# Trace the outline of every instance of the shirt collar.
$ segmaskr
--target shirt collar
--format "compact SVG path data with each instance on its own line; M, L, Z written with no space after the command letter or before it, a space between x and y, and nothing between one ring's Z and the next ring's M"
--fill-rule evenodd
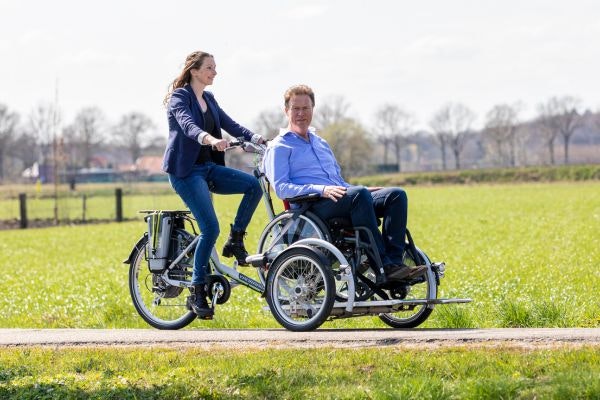
M283 136L290 135L296 135L298 136L295 132L291 131L286 128L280 128L279 133L279 135ZM316 133L316 128L311 126L308 129L308 137L310 138L311 135L315 135Z

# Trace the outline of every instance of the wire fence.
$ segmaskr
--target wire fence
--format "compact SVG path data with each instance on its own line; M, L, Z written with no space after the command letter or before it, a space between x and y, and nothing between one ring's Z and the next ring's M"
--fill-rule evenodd
M142 189L136 188L97 188L93 190L75 191L62 190L52 193L48 191L42 192L23 192L6 196L0 200L0 229L8 229L40 227L48 226L105 222L118 222L142 218L138 211L142 209L181 209L186 207L175 193L169 188L160 187Z

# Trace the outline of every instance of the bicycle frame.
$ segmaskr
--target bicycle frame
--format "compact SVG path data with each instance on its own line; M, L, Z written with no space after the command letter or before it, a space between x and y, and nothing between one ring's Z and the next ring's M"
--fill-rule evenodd
M264 293L264 285L241 273L236 269L222 263L219 258L216 249L213 247L211 254L211 259L215 262L214 264L217 274L233 279L236 283L247 287L260 293ZM189 254L191 250L195 248L199 239L199 236L195 236L193 240L166 269L162 274L162 278L168 283L175 286L183 287L187 287L190 285L185 281L170 279L168 276L168 272L174 268L185 256ZM232 288L238 286L235 284L231 284ZM238 262L234 261L234 267Z

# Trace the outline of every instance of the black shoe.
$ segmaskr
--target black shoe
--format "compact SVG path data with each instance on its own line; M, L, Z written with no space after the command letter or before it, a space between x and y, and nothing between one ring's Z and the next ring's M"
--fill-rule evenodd
M425 265L415 266L407 266L403 264L398 265L394 265L386 266L384 269L389 280L394 281L400 281L410 279L420 276L427 272L427 268Z
M422 275L426 274L427 270L427 266L425 265L418 265L420 266L415 266L409 267L411 272L410 271L409 278L413 278L418 277Z
M391 281L399 281L408 279L410 275L411 271L409 267L405 265L390 265L385 267L384 266L384 270L387 278Z
M206 285L202 284L200 285L194 285L189 288L191 294L188 298L188 304L192 311L201 319L212 319L214 314L214 310L209 306L207 300L207 296Z
M236 231L233 229L233 225L231 225L231 229L229 237L223 248L222 253L223 257L230 257L235 256L239 266L245 266L249 265L246 261L246 257L248 257L248 253L245 248L243 241L245 235L245 231Z

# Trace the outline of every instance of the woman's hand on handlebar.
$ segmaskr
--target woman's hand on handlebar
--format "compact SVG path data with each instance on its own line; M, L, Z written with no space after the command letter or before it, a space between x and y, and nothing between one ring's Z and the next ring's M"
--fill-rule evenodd
M230 146L228 141L224 139L220 139L212 137L213 136L207 136L206 140L208 143L214 149L212 150L220 151L224 151Z

